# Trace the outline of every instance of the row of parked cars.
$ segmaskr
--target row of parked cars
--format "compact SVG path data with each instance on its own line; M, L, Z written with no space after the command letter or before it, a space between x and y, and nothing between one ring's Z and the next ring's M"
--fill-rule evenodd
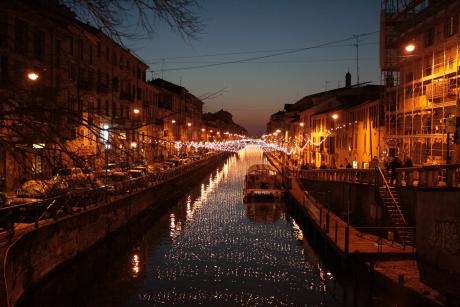
M84 169L76 167L72 167L60 169L51 179L43 180L36 179L28 180L21 185L17 190L15 195L10 195L0 192L0 209L9 206L25 204L33 204L39 202L47 204L45 200L49 200L63 196L78 198L86 197L95 191L105 189L113 194L117 194L124 193L144 183L143 178L147 178L146 175L156 174L160 174L172 168L188 164L203 157L204 156L196 154L191 156L181 156L171 157L165 161L151 163L141 160L134 163L123 162L117 163L109 163L105 169L95 171L89 168ZM2 227L2 217L0 213L0 227ZM95 200L88 199L87 202Z

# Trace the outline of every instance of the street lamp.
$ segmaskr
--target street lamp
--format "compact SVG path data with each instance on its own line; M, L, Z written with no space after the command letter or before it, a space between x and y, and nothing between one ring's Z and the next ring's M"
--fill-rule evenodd
M136 113L136 115L140 113L140 110L137 108L136 107L133 111L135 115Z
M278 129L277 128L276 133L280 133L281 131L282 130Z
M188 127L191 127L192 125L189 121L187 124Z
M304 122L301 122L299 123L300 127L304 127Z
M176 120L173 119L172 121L171 119L171 123L174 124L176 123Z
M415 44L413 43L408 43L404 48L405 51L409 53L412 53L415 49Z
M37 72L32 71L27 74L27 78L31 81L35 81L39 79L40 76L39 75Z
M137 147L137 143L135 142L131 142L132 153L133 161L133 163L136 159L135 155L135 151Z

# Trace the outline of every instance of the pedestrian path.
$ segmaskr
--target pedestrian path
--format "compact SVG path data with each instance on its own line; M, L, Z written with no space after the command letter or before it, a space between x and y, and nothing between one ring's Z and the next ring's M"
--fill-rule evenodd
M406 254L409 256L415 254L415 248L411 246L404 246L396 242L390 241L374 235L362 233L354 227L350 225L338 217L332 212L327 210L305 191L297 179L292 178L291 183L291 188L290 193L302 207L306 210L316 227L320 228L323 234L338 251L343 254L351 253L370 254ZM348 249L346 245L346 232L347 226L349 236ZM329 215L329 223L327 223L326 215ZM329 229L327 231L327 225Z

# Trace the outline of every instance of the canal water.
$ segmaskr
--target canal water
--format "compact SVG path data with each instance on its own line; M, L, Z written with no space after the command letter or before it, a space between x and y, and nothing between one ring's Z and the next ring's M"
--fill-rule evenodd
M228 158L224 165L214 172L203 182L198 181L196 187L169 210L154 218L144 233L129 237L130 243L121 249L110 244L100 247L95 258L85 259L61 271L39 286L22 302L20 306L152 306L161 305L250 306L266 305L279 306L335 306L342 305L340 292L341 286L332 274L321 263L319 258L306 240L296 221L288 214L283 203L256 203L244 204L242 192L244 176L248 167L252 164L266 162L259 147L247 147L238 153ZM329 290L334 287L334 294Z

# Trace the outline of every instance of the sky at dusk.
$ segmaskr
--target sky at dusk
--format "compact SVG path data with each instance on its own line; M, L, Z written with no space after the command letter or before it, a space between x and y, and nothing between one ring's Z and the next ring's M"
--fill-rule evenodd
M234 121L246 127L251 134L265 131L265 126L271 114L282 109L285 103L293 103L306 95L344 85L344 74L349 70L352 75L352 82L356 83L356 49L352 40L325 47L240 63L194 69L169 70L180 68L244 59L278 53L290 49L315 46L348 38L355 34L374 32L379 30L380 1L374 0L325 1L299 0L280 1L276 0L240 0L236 1L208 0L199 2L201 7L198 13L204 24L204 29L197 40L185 41L177 33L171 32L167 26L160 24L152 38L126 42L129 47L149 65L155 76L186 87L190 92L199 97L225 88L224 94L213 99L205 100L204 112L213 112L222 108L231 112L234 116ZM378 63L378 33L360 38L360 82L380 83L380 75ZM220 53L239 53L234 55L196 57L203 55L212 55ZM153 74L149 73L147 78L151 78Z

